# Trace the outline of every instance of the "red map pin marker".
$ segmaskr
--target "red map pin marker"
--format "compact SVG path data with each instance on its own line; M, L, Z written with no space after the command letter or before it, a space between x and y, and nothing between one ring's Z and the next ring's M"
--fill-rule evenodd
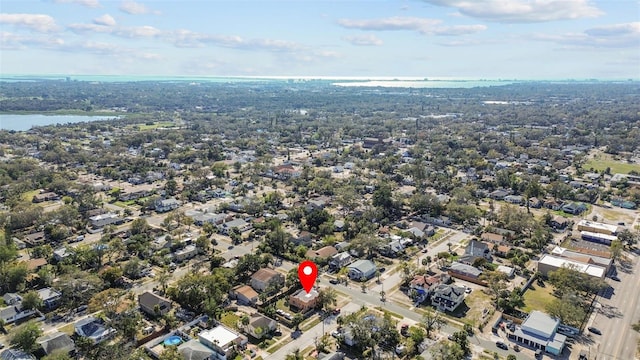
M304 289L308 293L306 294L310 293L317 278L318 272L317 266L311 261L307 260L299 264L298 271L299 279Z

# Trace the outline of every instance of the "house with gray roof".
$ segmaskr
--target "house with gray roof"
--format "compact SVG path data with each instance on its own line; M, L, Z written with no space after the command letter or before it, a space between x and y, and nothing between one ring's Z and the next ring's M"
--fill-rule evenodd
M470 265L465 264L460 262L453 262L448 269L448 273L450 276L475 283L485 286L487 285L483 280L479 279L483 272L479 269Z
M6 350L1 353L0 354L0 360L36 360L36 357L19 349L12 348Z
M50 288L44 288L37 291L40 298L42 299L44 307L48 310L53 310L59 305L62 294L58 291L54 289L49 287Z
M96 318L91 316L78 321L74 324L75 332L78 336L89 338L94 344L97 344L108 339L116 335L116 330L112 328L107 327L102 319Z
M66 333L60 332L55 332L43 336L37 339L37 343L42 349L45 354L49 355L55 352L58 353L71 353L75 351L75 344L73 340Z
M28 310L22 309L21 303L17 303L19 304L7 307L0 310L0 319L6 324L10 324L18 322L21 320L31 318L36 312L30 309Z
M375 263L370 260L358 260L348 266L348 275L352 280L356 280L360 281L362 279L368 280L374 276L377 270Z
M438 308L439 310L452 312L464 301L464 297L465 289L462 287L451 285L443 284L439 284L433 289L431 297L431 301L432 305Z

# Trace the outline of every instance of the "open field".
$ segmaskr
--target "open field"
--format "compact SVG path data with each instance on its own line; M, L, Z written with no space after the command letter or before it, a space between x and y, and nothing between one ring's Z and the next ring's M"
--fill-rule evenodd
M539 286L539 285L535 283L525 292L524 297L525 306L522 310L526 312L531 312L532 310L536 310L545 311L546 307L554 298L552 294L553 289L551 285L547 285L544 287Z
M32 202L34 196L40 193L40 190L34 190L26 192L22 194L21 195L21 199L27 202Z
M133 129L137 129L142 131L149 130L153 130L162 127L172 127L177 125L173 122L171 121L157 121L159 122L155 122L152 124L140 124L132 125L131 128Z
M612 155L599 152L592 157L587 160L582 168L588 171L592 168L597 171L601 171L606 169L607 167L610 168L612 174L617 173L622 173L627 174L633 170L640 172L640 164L631 163L627 163L625 159L616 160Z

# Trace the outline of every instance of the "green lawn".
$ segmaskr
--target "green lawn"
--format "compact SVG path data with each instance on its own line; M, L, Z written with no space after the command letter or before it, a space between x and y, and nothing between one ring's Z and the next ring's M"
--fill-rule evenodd
M625 159L616 160L611 154L598 153L594 158L590 159L583 165L583 169L588 171L592 168L597 171L601 171L606 169L608 166L611 170L611 173L621 173L628 174L631 170L640 171L640 165L627 163Z
M531 312L532 310L536 310L545 311L547 305L555 298L552 294L553 288L554 287L547 283L545 287L541 287L534 282L529 289L525 292L524 297L525 306L522 310L526 312Z
M233 312L227 312L221 317L220 322L228 327L235 329L239 328L238 327L238 323L240 319L240 317Z
M138 124L130 126L133 128L136 128L141 131L150 130L156 129L160 127L172 127L176 125L174 122L170 121L158 121L160 122L155 122L151 125L143 124Z
M22 194L21 195L21 199L27 202L32 202L34 196L40 193L40 190L34 190L26 192Z

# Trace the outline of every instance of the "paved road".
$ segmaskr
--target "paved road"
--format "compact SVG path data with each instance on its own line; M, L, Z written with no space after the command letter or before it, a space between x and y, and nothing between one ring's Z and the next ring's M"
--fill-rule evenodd
M272 354L267 357L269 359L285 359L287 354L292 353L296 349L303 350L310 346L315 346L315 341L321 337L323 333L323 324L320 323L312 328L302 333L302 335L298 338L285 345ZM333 331L336 330L338 326L335 320L335 317L330 317L325 319L324 332L329 334ZM351 313L359 310L360 306L352 302L343 307L341 310L342 313Z
M640 286L640 276L635 269L638 261L638 255L626 253L632 262L629 268L623 269L618 265L618 276L622 282L617 282L610 279L606 279L613 289L596 298L597 308L590 320L589 326L593 326L601 330L603 334L600 336L590 333L590 337L596 342L591 347L591 353L597 353L598 360L621 360L634 359L635 353L640 335L631 329L631 325L640 319L640 296L638 290Z

